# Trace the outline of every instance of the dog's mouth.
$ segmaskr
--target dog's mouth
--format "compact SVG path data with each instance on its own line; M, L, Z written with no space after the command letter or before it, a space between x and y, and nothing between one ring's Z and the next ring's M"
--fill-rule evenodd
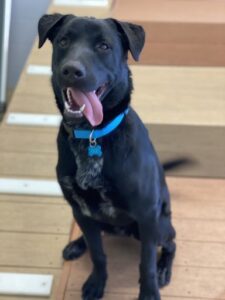
M103 117L103 109L102 104L100 100L107 88L107 84L104 84L97 89L91 92L84 92L78 89L73 88L69 87L63 90L65 109L65 113L71 117L76 118L80 118L85 117L93 127L98 125L102 123Z

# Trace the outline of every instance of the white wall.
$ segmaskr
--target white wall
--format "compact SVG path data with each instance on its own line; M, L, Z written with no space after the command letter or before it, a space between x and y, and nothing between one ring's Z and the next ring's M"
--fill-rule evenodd
M20 73L22 70L26 61L28 55L32 47L35 38L37 34L37 24L39 19L47 10L51 0L12 0L12 4L11 27L10 32L9 51L8 70L8 74L7 85L8 89L14 89L18 80Z

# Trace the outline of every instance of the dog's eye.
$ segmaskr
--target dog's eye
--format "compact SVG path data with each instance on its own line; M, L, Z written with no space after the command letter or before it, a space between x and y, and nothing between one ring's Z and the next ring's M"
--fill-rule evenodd
M67 47L69 43L69 39L65 37L61 38L58 42L58 44L61 46L59 47L66 48Z
M104 42L98 45L99 50L100 49L103 50L107 50L111 47L106 43Z

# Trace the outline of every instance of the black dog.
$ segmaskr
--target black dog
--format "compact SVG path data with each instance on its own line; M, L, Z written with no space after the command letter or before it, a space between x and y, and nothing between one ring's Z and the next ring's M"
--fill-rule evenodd
M54 14L43 16L39 22L39 48L43 45L47 38L53 43L52 72L52 83L58 107L63 117L58 136L58 152L57 177L65 197L72 207L74 216L82 231L84 236L70 243L64 250L64 259L74 259L83 254L88 246L93 263L93 271L85 283L82 290L82 299L89 300L102 298L107 278L106 259L102 246L101 231L132 236L141 241L140 284L139 300L160 300L159 288L168 284L170 280L172 264L175 253L175 232L171 224L170 198L163 171L144 125L130 105L132 86L131 74L127 64L127 56L129 50L136 61L144 45L145 34L143 28L137 25L110 19L99 20L94 18L78 17L71 15ZM161 255L157 264L157 246L162 246Z

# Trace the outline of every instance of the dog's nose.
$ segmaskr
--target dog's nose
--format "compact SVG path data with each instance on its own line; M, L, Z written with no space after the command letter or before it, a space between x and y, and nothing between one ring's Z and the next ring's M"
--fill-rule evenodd
M79 62L74 61L76 62L71 61L64 64L61 69L61 74L64 79L67 80L71 81L76 80L82 79L86 76L85 67Z

